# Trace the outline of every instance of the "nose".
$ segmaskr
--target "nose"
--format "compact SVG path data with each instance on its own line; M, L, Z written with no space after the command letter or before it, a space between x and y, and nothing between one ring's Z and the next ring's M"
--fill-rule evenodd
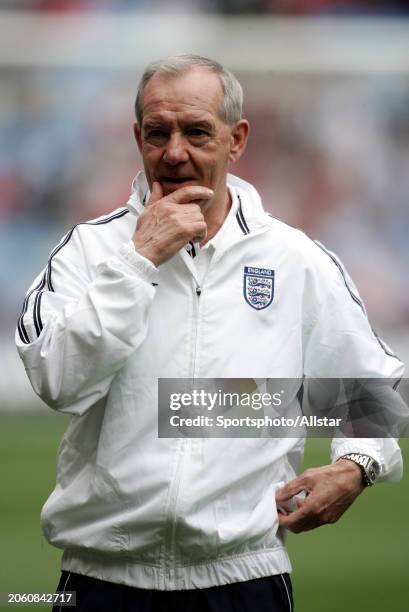
M163 160L167 163L171 165L177 165L184 162L188 161L189 157L186 146L186 142L182 136L179 132L175 132L170 135L168 140L166 144L165 150L163 156Z

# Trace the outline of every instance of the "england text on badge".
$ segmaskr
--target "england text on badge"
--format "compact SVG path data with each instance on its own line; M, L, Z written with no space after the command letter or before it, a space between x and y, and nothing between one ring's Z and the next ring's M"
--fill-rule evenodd
M246 302L252 307L257 310L265 309L272 303L274 296L274 280L275 274L274 270L248 266L244 266L244 280L243 291Z

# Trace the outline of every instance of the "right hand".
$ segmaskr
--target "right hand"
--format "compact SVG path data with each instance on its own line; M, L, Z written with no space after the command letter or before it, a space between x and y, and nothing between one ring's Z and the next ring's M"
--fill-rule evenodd
M206 203L215 193L210 189L199 185L184 187L164 196L160 182L153 182L150 199L144 211L139 218L133 239L136 251L151 261L157 266L171 258L174 254L190 241L198 242L205 239L207 232L207 225L202 214L200 205L194 202Z

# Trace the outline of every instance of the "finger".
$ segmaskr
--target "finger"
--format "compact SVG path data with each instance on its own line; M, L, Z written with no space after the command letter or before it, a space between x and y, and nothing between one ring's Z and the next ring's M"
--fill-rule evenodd
M298 533L307 530L306 526L302 522L296 521L289 515L283 515L279 514L278 517L279 523L279 527L293 532L294 533Z
M204 220L204 216L203 216L201 208L198 204L194 203L187 203L180 207L177 203L173 205L177 207L176 211L178 215L182 215L186 218L195 218L199 219Z
M171 193L167 198L171 201L180 204L188 204L197 201L203 200L208 201L214 194L213 190L202 186L196 185L194 186L190 186L179 189Z
M300 477L298 477L288 483L276 494L276 498L277 502L283 502L287 501L300 492L305 490L305 481Z
M205 240L206 236L207 236L207 232L203 232L196 235L192 238L192 242L195 244L198 244Z
M296 504L298 508L301 508L306 502L306 498L295 497L294 499Z
M202 241L206 238L207 234L207 224L203 222L199 222L201 223L197 223L195 229L194 227L195 233L193 237L192 236L192 240L195 244Z
M279 526L292 531L300 531L305 530L312 527L308 527L308 513L305 508L301 508L297 510L288 514L278 514Z
M156 202L162 198L163 196L163 192L161 184L157 181L153 181L151 193L148 204L148 206Z

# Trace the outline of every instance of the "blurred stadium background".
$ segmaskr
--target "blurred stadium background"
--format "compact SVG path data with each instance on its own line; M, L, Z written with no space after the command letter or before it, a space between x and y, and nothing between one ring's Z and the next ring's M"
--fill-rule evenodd
M245 112L253 127L249 150L234 172L255 183L272 213L325 243L342 258L364 298L373 327L407 363L409 359L409 14L408 2L333 0L79 0L0 0L0 354L0 548L0 591L53 591L57 581L59 555L42 540L38 523L40 507L54 483L56 449L67 420L50 414L30 390L13 344L14 327L28 285L43 266L52 247L74 223L105 213L126 203L132 178L141 165L132 136L133 102L137 83L145 63L173 52L196 52L216 58L235 72L245 88ZM343 611L402 612L409 607L409 476L396 486L385 485L365 493L339 525L291 538L297 612ZM322 441L314 440L306 460L311 465L326 462L328 450ZM409 447L407 439L402 444L408 459Z

